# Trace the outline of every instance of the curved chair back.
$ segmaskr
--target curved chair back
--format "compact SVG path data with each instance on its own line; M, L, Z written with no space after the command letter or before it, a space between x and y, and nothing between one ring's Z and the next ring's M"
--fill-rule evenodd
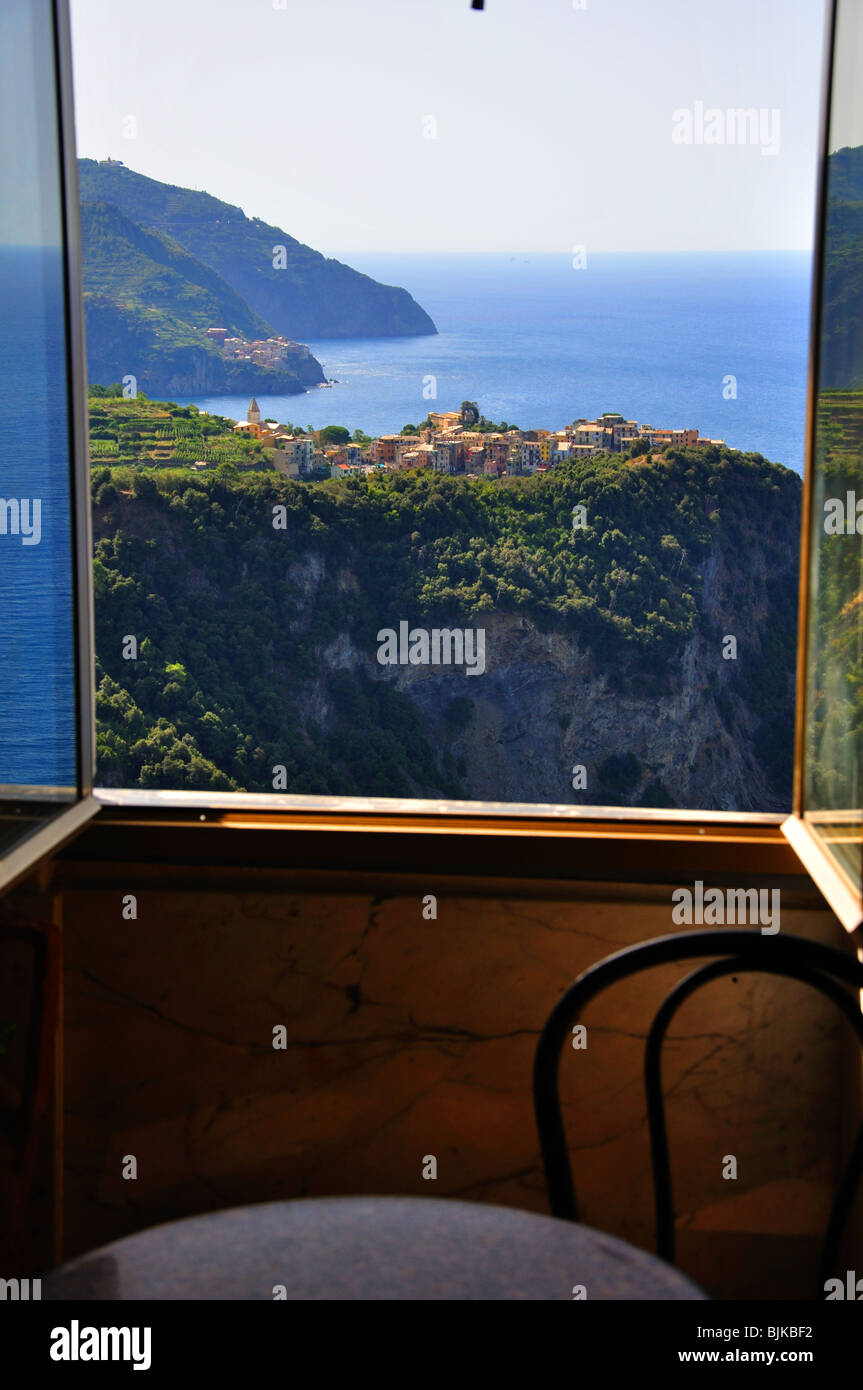
M674 1220L670 1164L661 1081L661 1053L667 1030L678 1009L697 989L727 974L753 971L797 980L818 990L843 1012L863 1048L863 1017L857 999L846 987L863 990L863 964L833 948L792 935L763 935L758 929L692 931L671 935L623 949L583 972L566 991L548 1018L537 1047L534 1068L534 1106L552 1215L574 1221L578 1219L568 1148L560 1108L558 1073L562 1045L588 1002L606 988L627 977L656 966L703 957L720 957L690 973L671 990L658 1010L647 1036L644 1069L655 1203L658 1253L671 1263L674 1259ZM822 1298L825 1279L830 1278L863 1168L863 1129L861 1125L835 1195L821 1251L816 1299Z

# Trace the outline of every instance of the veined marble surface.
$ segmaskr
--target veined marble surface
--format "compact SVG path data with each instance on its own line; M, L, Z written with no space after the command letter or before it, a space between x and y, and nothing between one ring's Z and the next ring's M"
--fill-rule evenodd
M565 986L584 968L627 944L671 932L670 901L567 901L438 896L436 921L423 917L423 892L389 898L315 894L139 891L136 921L122 919L122 893L73 890L65 895L66 1258L160 1221L239 1204L314 1195L371 1194L450 1196L547 1211L532 1105L531 1070L540 1027ZM746 975L713 983L682 1008L669 1039L664 1070L681 1267L711 1294L808 1296L813 1246L824 1225L837 1162L847 1140L840 1103L853 1056L830 1005L802 985ZM642 1079L643 1041L656 1007L671 984L690 968L685 962L618 985L590 1006L587 1049L564 1052L561 1073L581 1215L592 1225L652 1250L652 1195ZM782 930L841 945L845 935L826 911L783 909ZM737 1157L737 1180L722 1177L727 1155ZM130 1155L136 1160L137 1178L122 1177ZM423 1177L430 1156L436 1160L437 1178ZM274 1029L282 1027L286 1046L274 1049Z

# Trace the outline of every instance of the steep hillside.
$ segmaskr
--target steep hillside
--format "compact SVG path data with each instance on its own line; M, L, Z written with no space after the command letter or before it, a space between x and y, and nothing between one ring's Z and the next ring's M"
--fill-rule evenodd
M267 337L273 330L223 279L169 237L137 225L108 202L84 202L81 209L83 268L87 292L146 306L148 310L175 319L201 331L217 324L244 338Z
M829 196L835 200L845 202L858 202L863 200L863 147L844 147L829 156Z
M298 793L453 797L485 800L783 810L790 799L797 558L801 479L761 458L714 447L630 462L617 456L558 466L546 476L474 482L422 473L305 485L263 474L229 477L95 472L96 586L100 779L108 785L274 790L274 767L285 767L284 789ZM415 627L458 626L485 631L486 670L471 678L459 667L378 664L378 632L405 621ZM139 634L138 661L122 660L122 637ZM573 532L574 506L585 506L588 525ZM586 786L572 787L576 765L585 767ZM274 528L274 507L284 507L284 527Z
M78 162L81 199L108 201L134 222L165 233L220 276L281 334L296 339L408 336L433 334L437 331L430 317L403 288L386 286L306 246L276 226L246 217L242 210L203 192L176 187L145 177L119 164L104 164L85 159ZM273 268L275 247L285 247L285 266Z
M810 668L807 729L808 795L814 807L850 810L859 806L860 769L863 764L863 577L859 532L862 522L854 510L863 494L863 391L824 391L818 395L817 459L818 477L814 499L815 517L824 519L818 559L818 582L812 595L813 627L809 641ZM849 523L858 530L850 536L846 529ZM834 512L838 503L842 514L838 521ZM851 513L845 515L850 500Z
M863 341L859 329L860 309L863 302L863 147L841 150L830 156L828 163L828 202L824 244L823 313L820 372L820 387L835 389L863 386Z
M105 202L83 202L81 209L82 243L89 380L105 385L133 373L140 390L149 395L238 390L296 393L325 380L318 361L297 349L276 369L225 360L206 334L207 327L222 326L241 338L267 338L274 330L218 275L164 234L142 228Z

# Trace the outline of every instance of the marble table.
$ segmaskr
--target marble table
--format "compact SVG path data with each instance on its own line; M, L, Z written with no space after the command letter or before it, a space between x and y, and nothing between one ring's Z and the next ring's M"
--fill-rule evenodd
M55 1269L43 1282L43 1299L84 1300L490 1300L699 1300L708 1297L674 1268L634 1246L585 1226L511 1208L445 1199L385 1197L339 1197L270 1203L221 1211L154 1227L108 1245Z

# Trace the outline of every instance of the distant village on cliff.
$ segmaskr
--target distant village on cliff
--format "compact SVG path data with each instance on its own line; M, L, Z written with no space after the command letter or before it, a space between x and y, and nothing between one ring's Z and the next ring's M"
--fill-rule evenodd
M460 411L431 412L420 426L408 426L399 434L386 434L369 439L328 442L326 430L299 435L285 433L275 421L263 420L256 400L252 398L245 421L235 425L235 433L253 438L272 451L272 465L289 478L340 477L373 472L430 468L441 473L471 476L515 476L546 472L560 461L605 453L644 454L668 446L688 448L725 442L701 437L697 429L656 428L608 411L595 420L582 419L559 431L475 428L481 419L476 404L465 401Z

